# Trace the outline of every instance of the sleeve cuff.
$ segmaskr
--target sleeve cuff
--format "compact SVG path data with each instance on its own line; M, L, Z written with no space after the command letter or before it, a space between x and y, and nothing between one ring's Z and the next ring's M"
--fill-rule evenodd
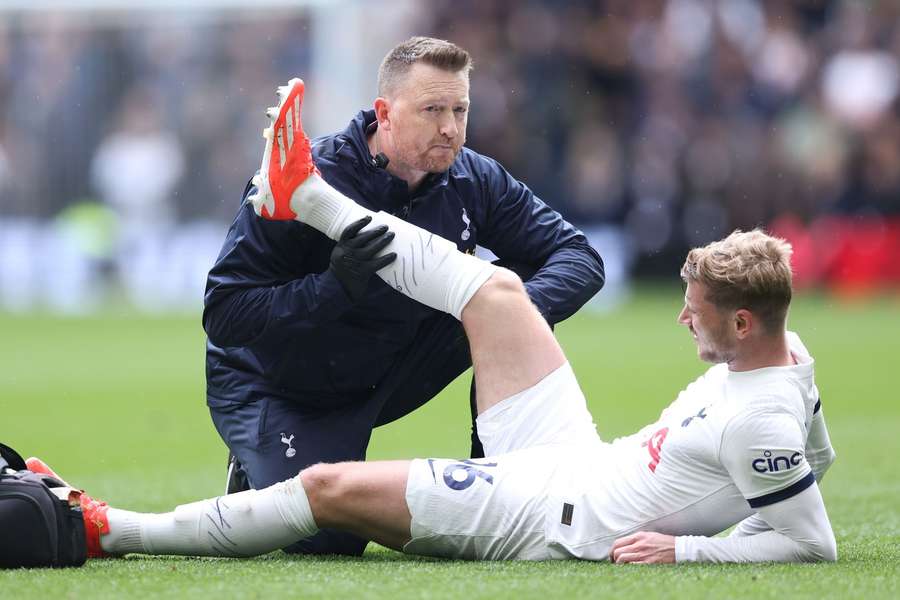
M317 276L318 296L318 304L311 314L312 319L319 322L333 320L348 310L354 304L342 285L332 271L329 269Z
M692 545L690 542L690 536L675 536L675 563L687 562L691 562L694 560L693 556Z
M524 286L529 297L532 303L547 322L552 325L554 324L551 320L551 307L543 304L539 299L541 295L535 287L534 285L530 285L531 281L524 281Z

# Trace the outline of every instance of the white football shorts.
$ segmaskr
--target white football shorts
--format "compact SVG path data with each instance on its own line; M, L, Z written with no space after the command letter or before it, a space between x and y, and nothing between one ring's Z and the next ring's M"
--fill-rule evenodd
M534 386L502 401L478 416L477 425L487 458L474 460L418 459L412 462L406 490L406 500L412 516L411 529L412 538L403 549L407 553L485 560L523 559L543 560L552 558L545 539L548 494L557 478L571 479L572 459L587 453L601 443L581 390L570 365L566 363Z

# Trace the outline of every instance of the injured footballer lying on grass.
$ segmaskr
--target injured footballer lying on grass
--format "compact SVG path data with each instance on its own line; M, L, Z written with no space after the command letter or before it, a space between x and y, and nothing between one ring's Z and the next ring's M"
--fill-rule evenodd
M120 556L128 553L244 557L268 553L314 534L319 528L338 528L410 554L485 560L514 559L537 560L575 558L630 563L792 561L835 561L836 543L817 482L834 459L814 379L814 361L796 334L785 330L791 291L790 245L759 230L733 233L725 239L690 251L680 273L687 287L678 320L693 335L700 358L715 365L683 390L654 423L632 435L607 442L600 439L572 369L552 333L515 274L457 250L454 244L390 215L368 211L336 191L318 175L299 119L304 85L298 78L279 90L280 104L268 113L273 122L264 132L267 142L252 204L263 219L296 219L334 239L351 240L378 264L377 274L399 293L461 319L469 340L478 390L478 430L488 458L476 460L425 459L313 465L290 479L271 486L183 505L166 514L148 514L121 510L81 495L90 556ZM54 475L40 459L28 459L29 469ZM437 110L437 131L454 116ZM736 524L728 537L710 537Z

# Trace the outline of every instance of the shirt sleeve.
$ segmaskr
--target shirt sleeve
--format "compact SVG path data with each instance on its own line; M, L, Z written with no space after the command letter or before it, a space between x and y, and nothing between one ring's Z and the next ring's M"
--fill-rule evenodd
M807 436L805 451L806 458L815 477L817 483L821 482L826 472L836 458L836 454L832 446L821 407L821 403L817 401ZM754 514L740 522L735 528L730 535L735 536L742 536L753 535L772 529L758 514Z
M815 476L817 481L821 481L825 473L837 457L832 446L821 405L817 403L817 408L814 412L809 429L806 446L806 458Z
M725 428L719 458L749 505L758 512L741 523L732 535L724 538L697 536L676 536L676 562L756 562L767 561L788 562L836 560L837 552L833 533L814 474L806 460L803 433L795 417L785 412L759 411L739 414Z
M805 458L804 437L800 426L795 417L785 412L770 412L758 411L738 414L725 426L720 449L720 460L751 508L756 509L776 503L798 494L816 481Z
M740 537L754 535L768 531L772 529L757 513L746 518L739 523L738 524L731 533L730 536Z
M815 482L801 492L787 499L760 509L759 515L752 525L761 530L763 522L771 529L745 535L734 535L723 538L715 538L699 536L679 536L675 538L675 548L676 562L799 562L832 561L837 560L837 550L833 533L818 486Z

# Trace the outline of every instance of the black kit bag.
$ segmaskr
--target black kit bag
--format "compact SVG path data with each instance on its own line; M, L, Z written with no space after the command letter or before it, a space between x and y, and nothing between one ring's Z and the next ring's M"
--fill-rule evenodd
M84 523L80 506L73 506L66 500L58 498L50 489L66 487L58 480L49 476L28 471L20 455L7 446L0 444L0 568L82 566L86 559L86 549Z

